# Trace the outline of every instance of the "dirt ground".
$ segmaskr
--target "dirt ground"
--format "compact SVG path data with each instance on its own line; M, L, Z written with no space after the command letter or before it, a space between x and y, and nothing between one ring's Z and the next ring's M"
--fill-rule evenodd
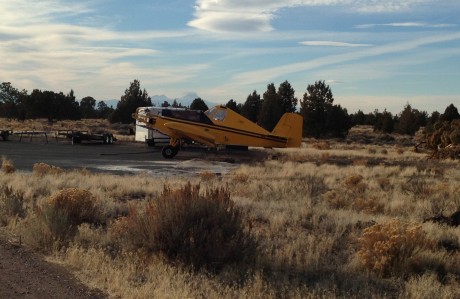
M17 240L13 241L3 232L0 229L0 298L25 298L29 299L74 298L95 298L106 298L109 296L98 290L92 290L81 283L72 275L62 267L45 261L42 256L29 250L23 246L19 245Z

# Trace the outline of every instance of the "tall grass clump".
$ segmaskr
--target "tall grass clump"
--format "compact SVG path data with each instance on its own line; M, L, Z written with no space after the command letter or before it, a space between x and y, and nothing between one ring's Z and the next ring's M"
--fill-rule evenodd
M117 231L122 238L136 248L144 250L148 253L157 253L171 262L189 266L196 270L203 268L216 272L226 265L253 260L255 249L255 243L249 232L245 227L241 211L230 198L230 192L225 188L207 189L204 193L200 193L200 184L192 186L190 182L178 190L173 190L166 185L159 199L147 203L144 209L132 207L127 217L117 220L113 225L112 230Z
M7 159L4 157L2 157L1 170L4 174L10 174L15 172L16 170L16 169L14 165L11 160Z
M94 196L87 190L75 188L64 189L52 195L41 205L37 207L33 216L26 220L25 234L30 243L40 249L51 249L56 245L60 246L65 245L72 240L76 233L79 225L83 223L96 223L100 217Z
M33 171L32 169L33 174L38 175L36 176L52 175L56 175L60 174L64 172L62 168L44 163L35 163L33 166Z
M430 243L425 233L420 225L408 223L395 219L381 224L376 224L365 229L363 234L359 239L359 248L358 255L362 264L368 269L380 275L387 276L393 274L403 274L408 270L410 263L415 263L414 258L419 252L430 247Z
M4 186L0 188L0 225L7 225L10 218L18 217L23 218L25 215L25 211L23 203L24 202L23 193L14 191L12 187Z

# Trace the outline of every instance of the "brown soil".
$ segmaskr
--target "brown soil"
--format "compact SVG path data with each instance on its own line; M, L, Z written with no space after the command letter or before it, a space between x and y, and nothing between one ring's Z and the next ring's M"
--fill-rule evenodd
M81 283L73 276L61 266L46 262L43 257L14 242L9 241L6 235L0 229L0 298L25 298L29 299L68 298L107 298L107 295L97 290L92 290Z

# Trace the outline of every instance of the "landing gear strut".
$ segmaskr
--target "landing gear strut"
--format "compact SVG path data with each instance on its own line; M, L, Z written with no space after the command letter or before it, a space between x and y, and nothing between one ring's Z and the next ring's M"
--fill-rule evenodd
M163 157L167 159L171 159L176 156L179 151L180 147L180 140L171 140L170 144L163 147L162 149L162 153Z

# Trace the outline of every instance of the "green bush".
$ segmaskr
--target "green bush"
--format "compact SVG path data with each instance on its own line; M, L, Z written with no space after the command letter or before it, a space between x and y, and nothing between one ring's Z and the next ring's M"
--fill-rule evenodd
M208 189L204 194L200 194L200 185L193 186L189 183L179 190L172 190L166 185L160 198L147 204L144 210L132 207L128 216L117 221L113 225L112 230L123 236L124 240L136 248L141 248L150 253L158 253L170 261L191 266L195 269L206 268L213 271L218 270L225 265L252 260L255 252L255 242L244 226L241 211L230 198L229 190L222 188Z

